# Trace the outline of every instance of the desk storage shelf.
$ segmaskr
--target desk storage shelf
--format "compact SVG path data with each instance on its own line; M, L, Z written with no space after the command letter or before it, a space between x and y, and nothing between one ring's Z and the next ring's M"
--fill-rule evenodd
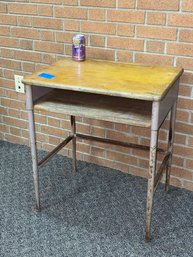
M125 124L144 127L150 127L151 123L151 114L152 102L148 101L130 99L126 98L103 95L88 93L73 91L56 89L51 91L37 101L35 103L35 110L48 110L49 112L62 113L70 115L83 117L92 118Z

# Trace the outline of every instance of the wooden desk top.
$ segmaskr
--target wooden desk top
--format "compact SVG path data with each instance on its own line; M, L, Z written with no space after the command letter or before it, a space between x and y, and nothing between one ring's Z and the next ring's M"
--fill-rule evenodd
M113 62L93 60L87 60L83 62L75 62L68 58L55 63L34 74L26 76L23 80L23 84L32 85L77 91L109 95L152 101L160 101L165 95L174 82L180 77L183 72L183 69L179 67L168 67L146 66L131 64L115 63ZM54 75L56 77L50 78L45 78L38 75L43 73Z

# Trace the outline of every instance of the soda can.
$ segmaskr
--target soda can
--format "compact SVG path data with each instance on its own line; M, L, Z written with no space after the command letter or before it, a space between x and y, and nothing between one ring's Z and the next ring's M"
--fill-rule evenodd
M79 35L75 35L72 40L72 59L75 61L84 61L86 57L85 40L85 36L81 34L77 34Z

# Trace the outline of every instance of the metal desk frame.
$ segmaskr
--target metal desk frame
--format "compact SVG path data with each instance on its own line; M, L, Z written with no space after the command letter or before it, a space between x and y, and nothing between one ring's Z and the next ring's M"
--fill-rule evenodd
M39 191L39 181L38 174L39 168L43 166L49 159L71 141L72 141L73 162L73 168L76 172L76 138L78 137L84 139L95 140L107 143L137 148L145 150L149 150L149 157L148 180L147 197L146 220L146 240L150 241L150 232L152 211L153 199L154 193L161 179L165 170L166 174L165 191L167 191L169 186L171 167L174 137L176 113L176 104L179 86L179 75L167 92L164 98L160 101L152 101L151 118L151 122L150 127L151 131L150 146L144 146L111 140L76 133L76 128L75 115L70 115L71 128L71 132L69 136L44 158L38 162L37 153L35 131L34 111L34 107L38 98L39 98L46 94L50 90L35 84L31 85L24 78L24 82L26 86L26 106L28 114L31 149L33 168L33 175L35 191L36 205L37 210L41 210ZM158 133L161 125L168 115L170 112L170 123L168 137L168 144L167 151L163 151L162 149L158 149ZM157 172L156 169L157 151L162 151L165 155L162 163Z

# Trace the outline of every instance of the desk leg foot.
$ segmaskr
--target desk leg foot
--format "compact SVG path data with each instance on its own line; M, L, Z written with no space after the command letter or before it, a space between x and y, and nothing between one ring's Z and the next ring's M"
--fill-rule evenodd
M73 171L76 172L77 170L76 154L76 127L75 116L71 116L71 131L73 135L72 144L72 150L73 166Z
M170 115L170 124L168 138L168 150L170 153L170 157L168 161L168 163L166 169L166 175L165 188L165 192L168 192L169 188L170 180L171 169L172 157L173 150L174 134L175 128L176 112L176 102L175 102L171 110Z

